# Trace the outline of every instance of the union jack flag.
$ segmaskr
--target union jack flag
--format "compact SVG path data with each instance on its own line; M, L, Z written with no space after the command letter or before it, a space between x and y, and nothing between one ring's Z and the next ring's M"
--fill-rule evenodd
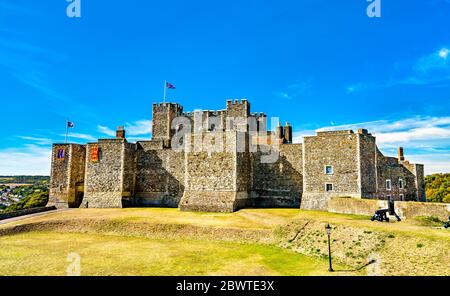
M176 88L173 84L166 82L166 88L169 89L176 89Z

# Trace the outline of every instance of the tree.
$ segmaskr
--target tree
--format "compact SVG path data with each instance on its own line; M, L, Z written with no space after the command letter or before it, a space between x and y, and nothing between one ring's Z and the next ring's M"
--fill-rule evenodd
M431 202L446 203L450 203L450 174L436 174L430 175L425 177L427 201Z

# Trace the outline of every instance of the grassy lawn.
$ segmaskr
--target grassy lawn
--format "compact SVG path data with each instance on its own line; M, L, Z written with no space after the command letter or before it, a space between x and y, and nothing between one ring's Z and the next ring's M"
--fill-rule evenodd
M0 275L66 275L66 270L68 266L67 256L71 253L79 254L81 261L81 275L327 275L327 261L298 254L291 251L268 245L215 241L183 240L166 240L91 234L72 233L68 234L62 233L32 232L30 233L0 237Z
M390 223L371 222L367 216L346 215L315 211L303 211L296 209L247 209L232 213L207 213L181 212L176 209L152 208L134 209L79 209L54 212L0 225L0 275L64 275L68 264L66 260L69 253L78 253L81 257L82 274L87 275L327 275L327 243L324 227L329 222L333 228L332 237L333 257L338 270L356 270L374 257L377 261L377 266L364 268L359 271L338 272L334 275L376 274L381 275L450 275L450 231L434 228L423 221L413 220Z

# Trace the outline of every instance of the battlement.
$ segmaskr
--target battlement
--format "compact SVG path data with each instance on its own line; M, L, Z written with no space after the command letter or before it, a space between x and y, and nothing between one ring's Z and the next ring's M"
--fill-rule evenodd
M247 99L240 99L242 100L237 99L231 100L233 99L228 99L227 102L227 108L228 106L237 105L249 105L249 103Z
M173 107L177 109L181 109L182 110L183 108L184 107L177 103L165 102L161 102L163 103L154 103L153 106L158 107L169 107L169 106Z
M267 117L267 115L263 112L251 112L250 115L254 117L259 118Z
M354 134L353 130L337 130L335 131L319 131L315 134L317 134L317 136L322 136L339 135Z

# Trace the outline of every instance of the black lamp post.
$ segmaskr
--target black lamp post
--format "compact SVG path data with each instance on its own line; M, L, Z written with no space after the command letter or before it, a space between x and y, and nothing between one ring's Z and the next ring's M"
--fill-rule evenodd
M328 244L329 260L329 272L333 272L334 271L332 267L331 249L330 239L331 233L331 227L328 223L325 228L327 233L328 239Z

